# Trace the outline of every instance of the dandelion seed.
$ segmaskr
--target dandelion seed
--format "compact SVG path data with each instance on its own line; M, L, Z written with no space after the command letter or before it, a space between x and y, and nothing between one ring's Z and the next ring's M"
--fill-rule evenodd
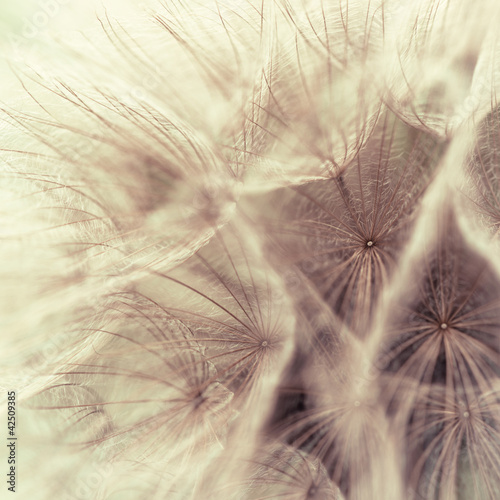
M326 178L343 171L369 137L381 108L380 90L376 83L380 78L380 71L373 71L364 64L367 52L375 51L382 45L383 9L377 8L378 1L347 6L340 3L328 5L323 3L312 8L306 3L293 7L287 4L277 3L263 19L264 33L272 32L267 46L261 74L248 109L243 134L235 146L236 162L249 166L246 181L250 189L267 190L271 187L294 185L307 181ZM345 36L351 29L357 33L354 37Z
M368 330L367 326L377 305L378 298L397 265L400 254L409 236L421 197L432 177L436 159L441 149L434 139L410 130L388 113L379 124L369 141L352 164L340 175L332 179L297 187L287 195L287 204L281 209L282 215L277 222L265 220L282 252L282 258L297 266L311 281L332 309L358 336L364 336ZM409 145L411 150L408 155L403 152Z
M444 137L448 136L473 113L474 107L471 103L489 99L489 92L484 96L485 89L476 83L485 77L478 62L483 54L483 43L497 16L497 5L493 2L486 8L473 8L467 1L445 2L431 0L417 3L408 8L398 8L396 4L389 6L395 21L392 32L386 34L394 53L385 55L393 62L385 61L388 69L389 106L406 122L422 130Z
M465 200L470 208L467 215L476 214L476 220L495 238L498 234L500 223L500 191L498 183L498 174L500 166L498 159L498 153L500 146L500 122L499 109L495 99L492 110L478 126L476 133L476 139L473 152L468 160L467 177L468 182L464 188Z
M438 232L438 241L424 253L419 263L426 272L413 287L407 288L407 294L396 307L387 328L389 333L389 346L382 357L381 365L394 376L387 380L388 385L386 393L390 396L401 389L406 392L408 408L412 406L412 392L404 388L406 380L415 380L425 390L428 384L446 387L449 394L464 393L468 398L479 392L487 392L500 374L500 345L497 331L500 320L498 313L500 282L492 267L464 238L451 208L447 207L441 217Z
M299 500L342 500L342 495L328 477L325 469L318 461L304 453L283 445L273 443L267 445L251 461L251 467L248 473L248 479L242 482L241 487L227 488L221 491L228 499L239 498L258 500L264 500L270 498L295 498Z
M458 401L459 395L449 399L441 388L433 387L427 395L419 398L408 426L408 441L410 449L410 482L415 490L426 498L436 498L443 500L463 498L463 494L479 499L494 498L500 486L499 464L500 454L498 435L498 393L494 391L468 398L467 403L468 409L464 411L464 401Z
M379 492L383 491L384 498L399 498L398 466L395 460L396 455L386 418L383 409L379 406L376 382L377 378L360 381L359 358L351 345L352 352L345 348L341 357L324 358L319 364L319 358L310 360L310 370L303 370L304 386L308 395L306 407L302 411L290 414L275 424L274 431L279 438L321 460L332 479L347 498L362 500L375 489ZM395 480L389 489L379 483L379 474L390 469ZM378 457L375 462L369 457Z

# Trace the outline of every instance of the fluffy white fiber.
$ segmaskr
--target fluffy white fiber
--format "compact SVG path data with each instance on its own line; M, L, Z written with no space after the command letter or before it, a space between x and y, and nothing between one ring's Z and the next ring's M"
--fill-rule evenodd
M500 119L497 99L500 14L497 1L448 0L177 0L92 4L71 0L42 0L0 8L3 17L0 122L0 430L17 440L2 457L0 498L83 500L272 500L495 500L500 498Z

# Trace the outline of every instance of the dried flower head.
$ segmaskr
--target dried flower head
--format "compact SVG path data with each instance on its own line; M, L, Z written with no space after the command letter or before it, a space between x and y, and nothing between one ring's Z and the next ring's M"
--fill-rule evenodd
M41 0L0 37L0 47L13 49L15 79L6 82L0 109L0 376L9 393L9 405L0 405L17 445L10 445L8 489L33 500L64 499L281 500L497 500L500 496L500 265L497 234L500 216L497 28L500 12L496 1L400 0L149 0L139 6L124 0L115 16L110 1L76 34L65 23L79 24L78 6L59 0Z

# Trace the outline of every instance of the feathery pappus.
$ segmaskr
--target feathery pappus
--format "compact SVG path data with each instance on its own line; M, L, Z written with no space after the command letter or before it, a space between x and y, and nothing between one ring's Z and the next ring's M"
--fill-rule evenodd
M0 124L0 416L7 441L0 497L36 500L498 500L500 496L500 222L499 6L496 1L448 0L146 0L87 4L73 0L42 0L2 8Z

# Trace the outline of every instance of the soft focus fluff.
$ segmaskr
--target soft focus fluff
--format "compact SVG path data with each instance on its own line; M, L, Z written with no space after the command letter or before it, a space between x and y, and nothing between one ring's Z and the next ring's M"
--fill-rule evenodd
M19 446L18 495L31 499L152 499L439 500L500 499L500 268L498 230L500 218L500 119L498 109L498 7L496 1L242 0L176 0L132 6L123 16L103 9L83 33L60 29L58 37L10 35L10 63L18 82L2 95L1 116L0 276L2 285L0 370L3 388L18 391ZM57 13L74 8L61 1Z

